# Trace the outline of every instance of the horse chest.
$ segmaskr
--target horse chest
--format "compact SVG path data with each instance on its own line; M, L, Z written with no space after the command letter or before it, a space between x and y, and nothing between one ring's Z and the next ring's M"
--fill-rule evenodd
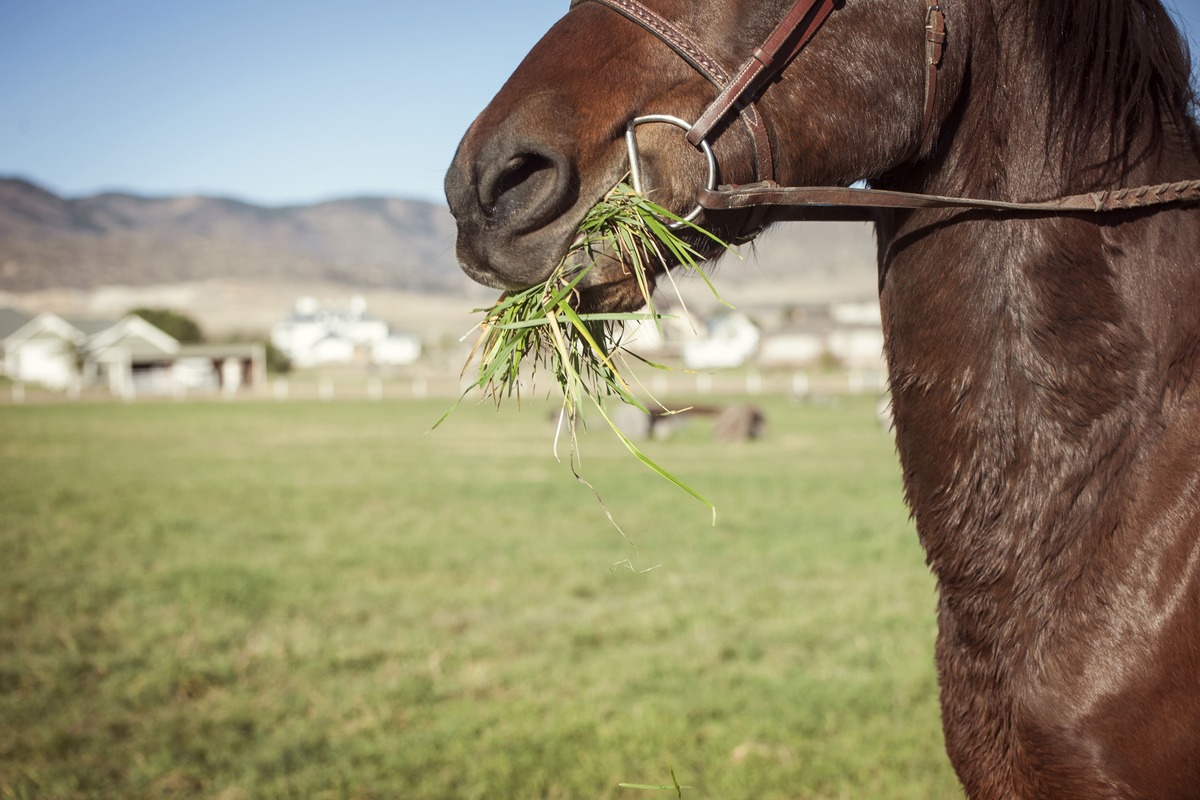
M1081 272L1081 293L1031 284L1030 277L1063 277L1018 256L1036 251L1026 242L979 255L975 271L958 262L936 274L902 257L885 266L882 298L898 445L907 495L940 592L938 662L948 749L971 797L1191 797L1200 781L1200 578L1200 389L1192 378L1196 365L1162 374L1158 352L1172 350L1150 322L1131 314L1115 283Z

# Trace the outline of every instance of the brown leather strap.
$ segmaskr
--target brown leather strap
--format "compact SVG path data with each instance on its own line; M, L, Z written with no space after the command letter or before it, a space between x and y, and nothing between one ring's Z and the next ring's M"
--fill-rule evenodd
M769 218L773 221L808 219L870 219L872 215L863 212L879 209L977 209L991 211L1060 213L1099 213L1139 209L1169 204L1200 202L1200 179L1148 186L1078 194L1039 202L1009 202L878 190L837 187L782 187L770 182L700 191L698 200L701 206L711 211L732 211L763 207L770 207Z
M774 164L769 132L755 104L756 96L810 41L842 0L796 0L768 37L740 67L732 78L718 61L710 56L681 28L637 0L571 0L571 9L587 1L603 5L642 27L669 46L682 58L720 90L716 98L701 114L687 134L688 141L696 146L707 139L716 127L734 111L738 112L750 135L755 152L756 172L758 181L771 181L774 177ZM938 74L946 40L946 24L938 0L927 0L925 35L926 83L921 131L909 156L927 149L932 139Z
M835 0L798 0L763 43L742 65L734 77L701 115L688 134L688 140L694 145L705 139L716 125L727 116L736 103L748 98L752 99L765 81L778 74L786 65L811 39L833 10Z
M928 4L925 29L925 49L926 77L924 101L924 113L920 137L914 154L924 152L932 142L933 132L933 121L937 92L937 82L947 36L945 17L939 5L939 0L927 0Z
M674 23L668 20L636 0L571 0L570 9L587 2L594 2L607 7L613 10L652 33L669 46L695 69L716 86L720 86L728 82L729 74L720 63L706 54L702 48Z
M772 180L774 176L772 148L766 127L755 105L756 95L770 78L775 77L811 39L838 4L838 0L797 0L761 46L745 61L732 78L716 60L712 58L679 27L636 0L571 0L572 8L584 2L595 2L614 10L652 33L721 90L716 98L701 114L687 135L688 141L695 146L708 137L716 127L735 110L740 114L751 135L755 151L756 171L759 180Z
M636 0L571 0L571 8L586 2L593 2L611 9L647 30L673 50L698 72L719 89L729 84L731 76L720 63L711 57L681 28ZM752 102L738 105L737 110L751 137L755 154L756 174L759 180L772 180L774 176L774 165L771 145L764 121ZM698 144L698 139L692 143Z

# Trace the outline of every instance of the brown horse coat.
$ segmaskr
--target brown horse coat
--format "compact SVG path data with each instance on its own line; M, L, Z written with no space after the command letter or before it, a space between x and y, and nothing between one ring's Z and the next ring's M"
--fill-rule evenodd
M1095 216L951 211L886 212L878 220L880 288L898 448L909 503L939 589L937 660L947 752L971 798L1180 798L1200 796L1200 211L1193 205ZM949 31L929 146L920 151L923 73L920 38L926 0L847 0L761 99L781 183L839 185L864 177L883 188L1024 202L1108 188L1200 178L1200 136L1192 116L1187 52L1159 0L943 0ZM546 276L567 245L581 216L624 173L623 125L642 113L667 113L693 120L714 94L711 86L655 38L601 6L577 6L547 34L468 132L447 178L447 195L459 223L459 256L469 274L494 286L528 285ZM785 9L777 0L646 0L732 68L753 49ZM680 210L691 207L702 168L676 131L649 132L641 144L651 185ZM726 183L754 180L748 137L731 122L714 141ZM618 269L591 282L591 305L627 308L637 295Z

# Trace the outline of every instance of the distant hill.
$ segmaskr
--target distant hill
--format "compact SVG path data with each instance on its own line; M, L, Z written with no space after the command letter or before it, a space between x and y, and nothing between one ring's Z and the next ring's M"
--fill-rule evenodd
M66 199L23 179L0 179L0 289L17 293L47 289L86 289L115 284L135 286L191 282L227 278L263 281L331 283L350 287L432 292L462 292L469 283L454 260L454 222L445 206L389 197L359 197L299 206L265 207L229 199L196 196L155 198L116 193ZM874 244L867 225L841 223L783 225L757 246L757 256L743 264L727 257L720 272L722 282L745 283L829 284L839 286L835 294L869 295L874 285Z
M454 224L447 210L434 204L390 198L354 198L293 207L264 207L228 199L205 197L152 198L113 193L66 200L25 180L0 179L0 287L14 292L48 288L86 288L117 283L136 285L226 278L306 280L361 286L445 291L463 287L464 280L453 255Z

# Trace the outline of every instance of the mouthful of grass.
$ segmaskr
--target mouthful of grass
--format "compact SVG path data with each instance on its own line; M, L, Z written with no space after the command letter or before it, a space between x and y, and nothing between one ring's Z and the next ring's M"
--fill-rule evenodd
M567 431L571 444L571 465L577 479L589 486L578 473L576 432L588 407L596 410L631 454L646 467L715 511L707 499L645 455L613 420L607 404L615 399L650 415L651 411L633 388L638 385L630 367L631 361L659 369L668 369L637 356L622 345L623 326L630 321L649 321L658 326L663 318L656 310L652 298L651 270L671 278L669 268L674 265L700 276L716 296L717 292L699 265L705 259L679 232L695 232L729 250L729 245L703 228L676 215L621 182L587 213L578 230L577 238L546 282L520 292L504 293L492 307L478 310L485 315L463 374L477 360L478 368L468 392L478 389L498 403L508 397L520 397L523 370L534 374L539 368L552 375L563 396L559 432ZM647 305L644 313L579 313L580 284L599 258L616 256L632 274ZM665 413L656 402L656 413Z

